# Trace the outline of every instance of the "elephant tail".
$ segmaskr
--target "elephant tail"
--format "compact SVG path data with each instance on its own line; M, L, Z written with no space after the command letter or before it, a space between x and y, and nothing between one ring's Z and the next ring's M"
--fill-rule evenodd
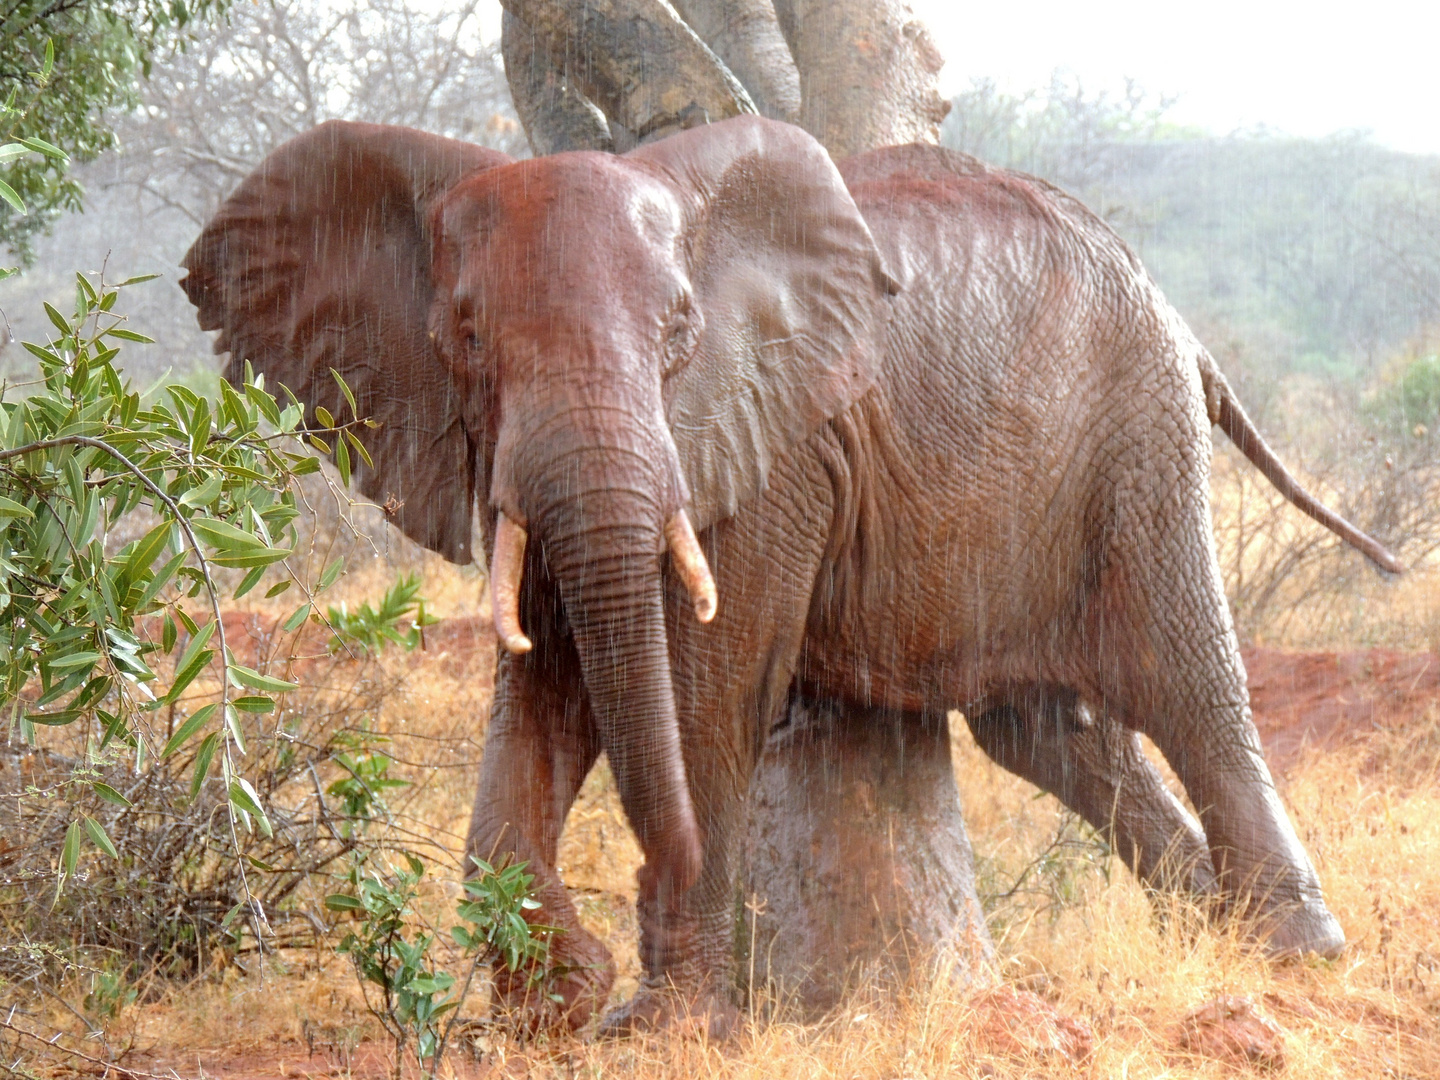
M1265 442L1212 358L1203 353L1200 366L1208 414L1212 423L1217 424L1244 455L1288 501L1362 553L1378 568L1388 573L1399 574L1406 568L1381 544L1322 503L1302 486Z

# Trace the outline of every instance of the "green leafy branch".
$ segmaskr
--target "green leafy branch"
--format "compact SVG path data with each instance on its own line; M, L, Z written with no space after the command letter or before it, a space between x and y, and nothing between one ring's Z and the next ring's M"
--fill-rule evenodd
M329 647L332 653L356 644L371 653L377 653L387 643L397 644L409 651L422 644L424 628L440 621L425 611L424 600L419 595L422 581L418 575L404 575L389 588L376 607L365 601L352 614L345 603L328 607L329 624L334 631Z
M272 826L255 789L236 766L246 750L239 714L274 712L276 696L298 685L246 666L231 652L221 614L221 572L240 575L229 597L242 598L272 572L285 574L266 594L278 596L295 581L284 562L297 545L295 481L321 469L312 450L330 439L353 439L358 420L306 429L303 408L291 394L284 408L249 369L239 389L222 382L214 398L173 383L148 402L123 379L116 361L122 345L151 340L126 328L113 308L120 290L145 278L110 287L77 274L73 315L45 306L58 335L43 345L23 343L39 363L41 388L15 400L0 386L0 707L10 705L10 729L33 747L39 729L81 725L90 762L123 749L133 754L137 773L151 761L168 758L198 739L190 788L193 800L218 758L237 853L237 826L272 836ZM82 814L70 824L58 861L57 891L75 874L85 838L110 858L119 854L100 823ZM173 710L218 657L219 691L159 740L148 719L160 708ZM122 521L138 513L153 523L140 537L118 546L110 538ZM79 768L74 777L108 802L129 806L124 796ZM178 653L168 687L162 689L153 661ZM285 623L295 630L315 609L308 598ZM326 569L316 591L339 578L339 562ZM185 602L202 596L207 616L192 615Z

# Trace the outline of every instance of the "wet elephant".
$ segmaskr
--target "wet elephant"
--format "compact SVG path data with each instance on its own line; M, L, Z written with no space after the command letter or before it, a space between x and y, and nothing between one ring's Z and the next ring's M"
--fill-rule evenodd
M502 658L469 850L529 861L568 972L560 988L567 1020L578 1026L604 1001L614 970L602 945L582 929L553 865L560 827L581 781L603 749L646 859L639 876L643 985L608 1021L611 1031L664 1024L688 1010L728 1026L736 844L760 744L796 687L808 698L931 718L959 705L1017 731L1066 709L1083 729L1083 710L1153 738L1198 806L1221 901L1281 951L1333 952L1343 941L1262 759L1212 540L1208 485L1214 423L1296 504L1392 571L1391 556L1304 493L1264 445L1215 365L1122 242L1082 206L1045 184L927 146L899 147L849 160L843 177L809 135L777 122L744 116L654 142L621 156L577 152L521 162L428 135L362 125L328 124L278 150L219 210L187 257L185 288L237 374L246 358L313 404L339 405L327 369L339 370L382 424L360 483L416 539L453 558L468 558L471 497L483 498Z

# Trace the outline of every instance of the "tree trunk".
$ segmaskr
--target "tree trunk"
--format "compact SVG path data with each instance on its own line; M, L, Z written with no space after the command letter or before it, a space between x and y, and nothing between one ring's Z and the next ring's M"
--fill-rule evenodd
M608 117L614 149L622 152L634 145L691 127L757 110L746 89L665 0L502 0L505 11L526 25L557 71Z
M880 147L917 141L934 143L949 105L938 93L936 80L943 61L927 30L903 0L689 0L531 0L502 0L506 13L524 27L507 26L503 50L517 108L536 154L582 148L623 150L675 131L750 111L797 123L817 138L837 159ZM607 120L608 139L594 113Z
M747 910L737 947L743 976L759 985L770 984L783 1001L792 1001L813 1018L837 1004L846 988L862 980L898 983L931 976L930 966L941 960L950 976L966 981L985 980L993 950L975 890L973 863L955 784L947 723L917 715L819 704L795 698L786 721L769 739L753 783L742 888Z
M526 24L506 10L502 23L502 52L507 80L515 107L533 151L538 156L575 150L612 151L614 147L609 124L604 114L552 60L544 44Z
M770 0L675 0L674 6L690 26L745 86L763 116L798 124L801 110L801 96L799 75Z
M913 142L937 142L939 127L950 106L939 94L936 80L944 61L930 35L904 0L775 0L775 10L799 72L803 105L799 122L838 159L877 148Z
M767 746L753 782L743 891L760 905L736 939L743 973L775 982L813 1016L837 1003L848 980L864 977L904 980L947 950L961 978L983 977L993 951L975 893L972 857L958 801L946 724L916 716L796 702L783 729ZM775 118L799 122L837 158L897 143L935 140L948 107L935 90L941 58L923 27L901 0L707 0L540 0L502 0L507 16L502 47L516 106L536 154L583 148L620 151L684 128L757 110Z

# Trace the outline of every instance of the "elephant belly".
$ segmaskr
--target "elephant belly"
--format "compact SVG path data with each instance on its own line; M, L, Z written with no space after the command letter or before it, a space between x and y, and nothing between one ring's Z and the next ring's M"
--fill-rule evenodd
M1080 522L1058 531L1025 521L1016 509L993 496L974 499L953 493L951 511L925 526L908 515L895 515L882 543L872 538L859 562L827 579L835 584L818 598L808 631L800 681L808 691L859 703L930 712L958 708L1003 683L1045 681L1080 687L1087 681L1081 662L1085 626L1092 624L1087 598L1092 594L1084 579L1085 545Z

